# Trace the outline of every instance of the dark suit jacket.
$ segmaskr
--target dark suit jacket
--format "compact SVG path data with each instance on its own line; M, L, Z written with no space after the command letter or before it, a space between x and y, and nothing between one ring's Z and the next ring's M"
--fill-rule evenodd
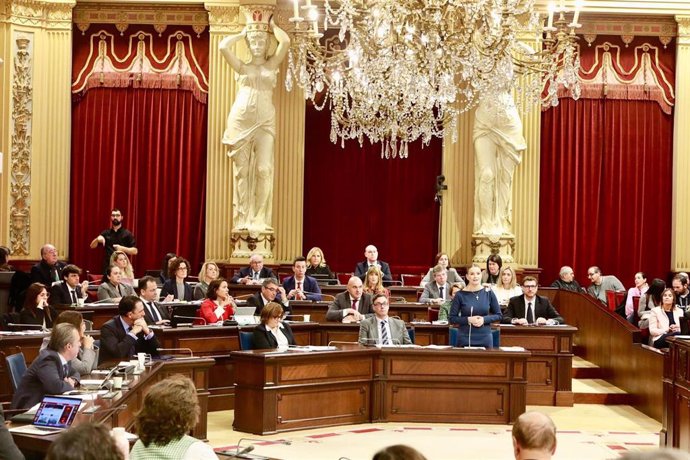
M160 294L160 299L164 299L167 295L172 294L175 299L180 300L188 301L188 302L193 300L193 290L190 284L186 282L184 284L184 299L178 299L176 283L175 279L168 279L163 285Z
M155 335L149 340L145 340L143 332L138 335L136 340L126 333L119 316L115 316L114 318L108 321L101 327L99 361L99 363L107 361L128 359L136 353L142 352L157 356L159 344Z
M545 297L537 295L535 298L533 307L534 309L534 318L535 320L540 317L547 319L554 319L560 323L564 323L563 319L551 304L549 300ZM503 316L502 323L510 324L513 318L525 318L526 308L524 295L523 295L510 298L506 312Z
M239 273L234 276L231 280L231 283L238 284L240 279L248 276L252 276L252 271L251 267L244 267L239 270ZM273 278L278 282L278 276L274 274L270 268L263 267L260 272L259 278L263 279L268 278Z
M364 277L368 270L369 266L368 261L364 261L357 264L356 269L354 275L361 278L364 282ZM380 266L380 268L383 274L383 281L392 281L392 277L389 265L385 262L378 260L377 262Z
M58 312L50 305L46 307L48 311L48 315L46 315L44 310L40 309L39 308L35 309L35 315L30 311L26 309L22 309L19 315L19 324L29 324L42 325L45 317L45 323L47 328L52 328L53 321L57 318Z
M309 276L305 276L305 279L303 283L302 289L305 293L307 300L316 301L322 301L321 291L317 281L313 278ZM287 294L296 287L296 284L294 276L292 276L285 279L283 283L283 286Z
M50 296L48 300L51 305L71 305L73 302L69 292L69 289L66 282L63 279L60 283L55 285L50 288ZM77 298L81 298L83 297L80 284L75 287Z
M25 458L14 442L12 435L8 430L5 424L5 418L0 407L0 459L11 460L25 460Z
M262 310L265 305L263 299L261 295L261 290L246 299L246 306L255 306L255 316L260 316ZM278 303L283 307L284 313L291 314L292 311L290 306L283 304L279 294L275 300Z
M40 402L45 395L57 395L75 389L63 379L66 377L70 377L78 381L81 379L79 373L68 364L68 372L65 374L58 352L46 349L40 353L39 357L33 361L22 379L18 388L12 399L12 409L27 409Z
M336 295L335 300L329 304L329 308L326 314L326 321L342 321L343 317L342 310L347 309L352 307L348 291ZM367 317L373 316L374 313L371 294L363 293L359 303L358 310L359 312Z
M163 306L156 302L153 302L154 308L156 308L159 314L163 320L170 320L170 316L169 316L167 308ZM145 304L149 302L147 302L141 299L144 304L145 314L145 320L147 324L151 325L155 324L155 321L151 314L147 305Z
M56 281L54 274L54 270L57 270L57 280L62 280L62 270L65 265L63 262L57 261L54 267L50 267L43 259L40 262L32 266L31 271L31 282L38 282L44 284L49 289L54 281Z
M277 340L273 334L268 330L264 324L259 324L253 331L253 335L252 340L254 349L266 349L277 348L278 346ZM282 330L288 341L289 345L296 345L294 337L289 324L285 323L281 323L283 327Z

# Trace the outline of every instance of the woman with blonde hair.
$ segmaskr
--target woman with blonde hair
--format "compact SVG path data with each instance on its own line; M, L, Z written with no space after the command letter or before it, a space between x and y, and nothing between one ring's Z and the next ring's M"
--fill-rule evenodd
M211 261L207 261L202 266L198 276L199 280L194 289L193 300L202 300L206 298L209 285L212 281L218 279L220 273L219 268L215 262Z
M325 255L319 247L312 247L309 251L306 257L307 263L307 267L306 276L312 276L316 275L330 279L335 279L335 276L326 263Z
M158 459L184 460L199 459L204 460L217 458L212 448L203 442L187 434L198 422L200 413L197 392L193 382L187 377L180 375L174 375L153 385L144 398L142 408L135 416L136 433L140 436L129 455L132 460L153 458Z
M383 286L383 273L377 265L372 265L368 269L364 279L363 291L373 296L377 294L381 294L386 296L388 298L390 297L390 293L388 289Z
M114 251L110 258L110 265L115 265L119 267L121 272L121 277L120 282L130 285L134 285L134 274L133 267L126 253L122 251Z
M523 292L517 283L517 280L515 272L512 267L506 266L501 269L499 282L491 287L497 298L502 310L505 310L511 297L523 295Z

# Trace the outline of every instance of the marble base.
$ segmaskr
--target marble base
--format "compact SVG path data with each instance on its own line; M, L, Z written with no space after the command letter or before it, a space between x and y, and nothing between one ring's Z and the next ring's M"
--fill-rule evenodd
M500 235L473 234L471 243L473 252L473 263L476 263L483 267L485 266L487 258L493 254L497 254L501 257L503 264L510 263L514 263L515 237L512 233L504 233Z
M247 258L254 254L260 254L266 259L273 259L273 250L275 243L275 236L273 231L256 232L244 231L233 231L231 234L231 240L233 248L231 258Z

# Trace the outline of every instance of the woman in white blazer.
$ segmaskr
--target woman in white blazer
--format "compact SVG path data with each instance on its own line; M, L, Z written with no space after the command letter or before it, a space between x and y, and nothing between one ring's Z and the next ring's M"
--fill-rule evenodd
M650 344L656 348L668 348L666 337L680 333L680 321L683 316L683 311L678 307L674 305L675 296L672 289L666 288L662 293L661 306L652 308L649 318Z

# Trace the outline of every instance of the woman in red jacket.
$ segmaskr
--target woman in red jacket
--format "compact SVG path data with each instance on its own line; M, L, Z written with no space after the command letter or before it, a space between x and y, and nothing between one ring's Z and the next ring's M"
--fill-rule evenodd
M229 294L228 282L222 278L211 281L208 287L207 294L207 298L201 305L197 315L205 320L207 324L221 323L225 320L229 319L234 313L235 304L233 299Z

